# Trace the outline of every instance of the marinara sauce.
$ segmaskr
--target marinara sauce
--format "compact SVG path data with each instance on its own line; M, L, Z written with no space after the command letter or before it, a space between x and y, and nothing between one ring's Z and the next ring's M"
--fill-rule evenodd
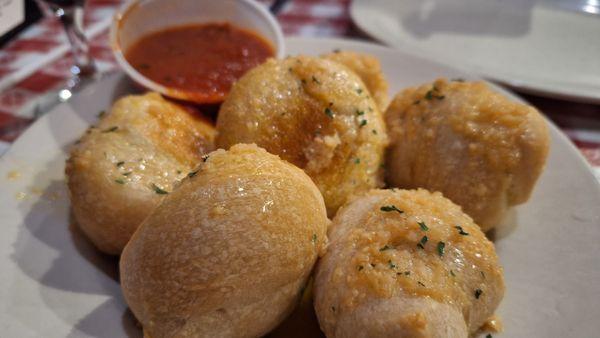
M183 92L192 101L200 103L217 103L222 101L229 91L233 83L248 70L263 62L274 55L273 47L264 39L255 33L234 26L228 23L211 23L180 26L155 32L143 37L132 46L126 53L126 59L136 70L152 80L172 90Z

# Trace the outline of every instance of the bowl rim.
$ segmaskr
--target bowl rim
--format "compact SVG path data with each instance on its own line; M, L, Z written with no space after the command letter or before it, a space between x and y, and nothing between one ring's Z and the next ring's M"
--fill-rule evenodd
M221 102L221 100L205 100L200 102L195 100L191 92L174 88L169 88L150 79L139 72L132 66L126 58L117 37L121 21L127 12L138 3L149 0L131 0L125 2L115 13L112 18L109 33L109 44L117 63L126 74L138 84L150 90L158 92L168 97L198 104L208 104ZM231 0L247 7L257 12L267 23L274 33L274 41L266 40L272 43L275 50L275 58L280 59L284 57L285 49L283 33L281 27L271 12L264 6L253 0Z

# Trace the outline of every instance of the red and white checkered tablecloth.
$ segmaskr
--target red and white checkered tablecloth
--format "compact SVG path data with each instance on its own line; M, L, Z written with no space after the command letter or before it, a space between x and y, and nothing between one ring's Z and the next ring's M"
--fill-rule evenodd
M19 37L0 50L0 156L9 146L34 120L34 116L28 116L26 107L49 90L59 88L70 75L69 68L72 63L66 38L59 23L53 18L46 18L21 33ZM345 37L369 39L352 25L349 13L350 0L293 0L287 2L277 17L286 35ZM523 96L550 118L564 131L580 150L595 170L596 175L600 180L600 105L590 105L524 95ZM89 0L86 9L86 31L91 41L91 49L100 71L110 71L116 67L108 42L108 28L112 14L123 0Z

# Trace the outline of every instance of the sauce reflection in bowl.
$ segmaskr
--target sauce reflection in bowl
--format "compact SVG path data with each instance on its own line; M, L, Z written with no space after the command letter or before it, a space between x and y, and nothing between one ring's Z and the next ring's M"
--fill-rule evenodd
M198 0L135 0L125 5L115 16L111 30L111 45L118 63L135 82L151 90L157 91L170 97L200 104L217 103L223 101L233 83L249 69L261 63L270 56L282 57L284 53L283 38L280 28L270 13L260 5L250 0L226 0L220 1Z

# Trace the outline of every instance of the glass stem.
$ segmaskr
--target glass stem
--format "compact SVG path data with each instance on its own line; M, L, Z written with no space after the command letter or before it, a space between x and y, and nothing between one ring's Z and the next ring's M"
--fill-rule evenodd
M96 72L96 66L90 54L90 49L83 28L83 15L84 11L82 3L79 3L74 6L62 8L58 8L55 12L55 14L60 20L66 32L71 47L74 60L74 65L71 69L72 76L79 78L93 76Z

